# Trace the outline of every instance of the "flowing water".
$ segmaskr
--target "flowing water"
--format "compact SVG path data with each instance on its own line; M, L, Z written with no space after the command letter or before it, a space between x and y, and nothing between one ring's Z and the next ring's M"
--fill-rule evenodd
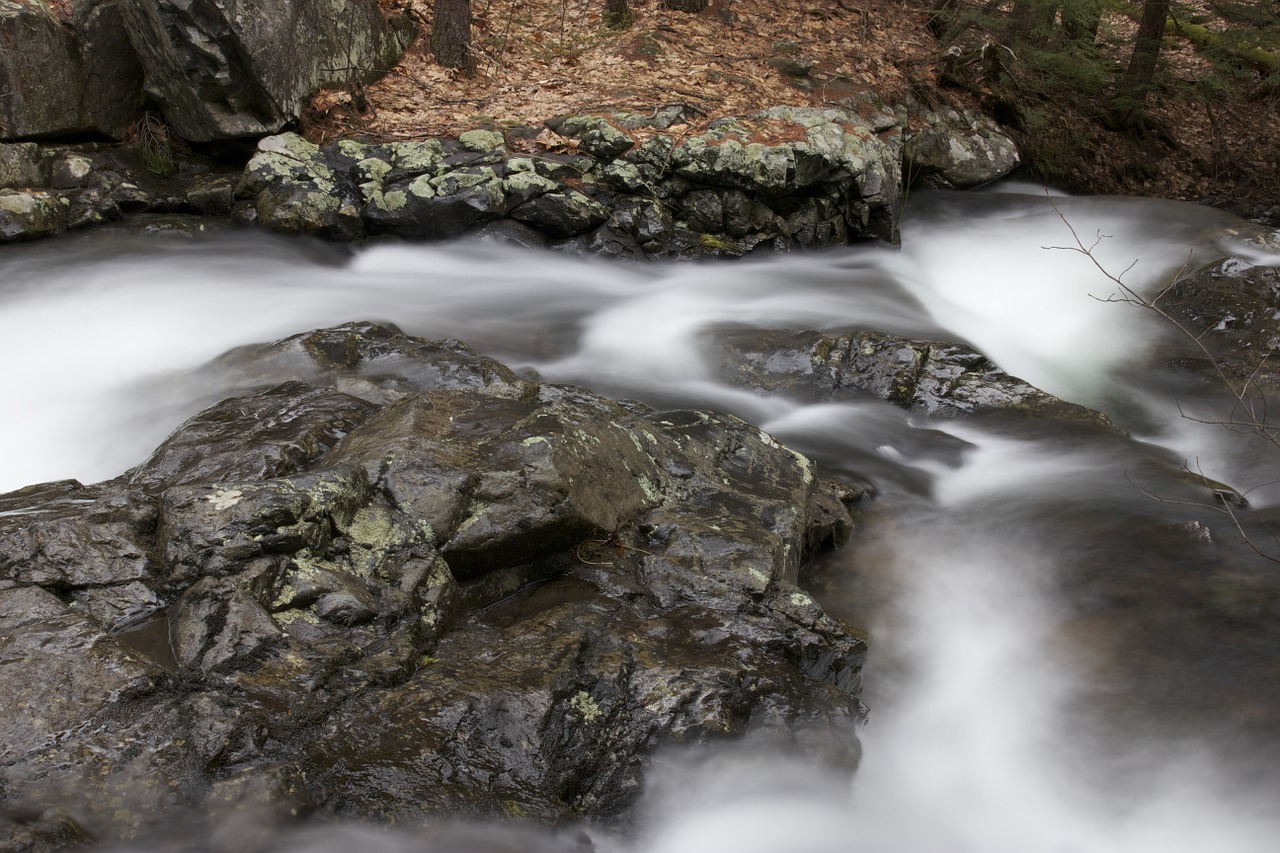
M1192 205L1144 200L1053 197L1014 188L1001 193L913 197L903 228L902 251L862 248L716 264L623 265L473 243L444 246L379 245L348 253L314 244L235 232L196 240L158 234L96 234L0 251L1 491L52 479L104 480L137 463L187 416L237 390L237 377L199 366L233 347L357 319L391 321L412 335L458 338L520 370L659 405L713 407L736 413L875 492L851 545L810 568L807 579L829 610L868 631L870 640L864 761L853 783L759 756L666 757L652 779L639 838L601 843L644 853L803 851L859 853L1269 851L1280 849L1280 632L1280 568L1251 554L1184 465L1244 492L1263 515L1277 500L1278 454L1260 442L1182 418L1161 363L1177 338L1157 316L1110 298L1120 291L1094 261L1139 293L1153 293L1181 269L1235 254L1260 264L1280 261L1234 241L1240 220ZM878 402L808 405L718 384L705 342L710 331L743 328L876 330L913 338L968 341L1008 371L1056 395L1107 412L1132 438L1094 431L930 420ZM1078 253L1071 228L1093 252Z

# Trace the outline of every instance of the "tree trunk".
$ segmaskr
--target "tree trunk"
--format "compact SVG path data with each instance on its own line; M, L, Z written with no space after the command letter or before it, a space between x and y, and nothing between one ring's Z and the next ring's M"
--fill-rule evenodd
M1158 58L1170 5L1170 0L1144 0L1143 13L1130 62L1120 85L1115 105L1115 118L1123 126L1132 126L1136 117L1140 114L1147 95L1153 85Z
M430 45L437 62L442 66L461 69L469 74L475 69L471 48L471 29L472 17L470 0L436 0L434 10Z
M603 22L609 29L623 29L629 26L633 20L633 16L628 7L627 0L605 0L603 16Z

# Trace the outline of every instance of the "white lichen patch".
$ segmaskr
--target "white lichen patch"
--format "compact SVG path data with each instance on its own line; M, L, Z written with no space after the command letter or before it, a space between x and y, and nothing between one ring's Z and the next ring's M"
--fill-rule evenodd
M636 475L635 479L645 497L649 500L655 502L660 502L663 496L656 484L647 477L643 475Z
M790 594L789 601L793 606L806 608L817 604L812 597L801 591L797 591Z
M232 507L239 503L244 494L238 489L218 489L206 497L205 500L211 503L217 511L223 511Z
M585 691L578 691L569 701L569 706L586 722L590 723L601 717L603 713L590 694Z

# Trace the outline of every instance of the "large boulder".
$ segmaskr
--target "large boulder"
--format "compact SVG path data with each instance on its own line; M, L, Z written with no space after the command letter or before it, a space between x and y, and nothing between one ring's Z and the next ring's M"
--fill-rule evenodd
M1016 145L992 119L973 111L944 108L936 111L919 110L915 117L924 125L921 129L908 133L904 145L904 161L909 182L945 189L967 189L989 183L1012 173L1021 163Z
M706 412L661 412L604 399L581 389L532 383L457 343L413 339L390 327L358 322L228 354L211 367L225 378L273 387L217 404L181 426L147 462L115 481L87 487L73 481L38 485L0 497L0 731L9 750L0 769L0 846L49 851L80 838L125 839L166 821L223 828L224 818L251 810L286 819L315 809L351 817L416 821L436 815L512 815L557 820L618 815L634 802L653 752L663 745L749 737L851 768L858 758L862 645L796 585L806 556L849 535L851 493L817 478L813 463L738 419Z
M0 107L0 139L96 133L117 138L140 113L142 70L125 31L120 0L77 0L69 5L70 15L61 21L43 0L10 0L0 6Z
M131 40L146 70L146 93L163 107L166 120L184 139L202 141L254 137L276 132L299 117L307 100L322 87L358 84L376 79L392 68L407 45L411 28L401 23L394 27L383 18L375 0L223 0L123 0Z

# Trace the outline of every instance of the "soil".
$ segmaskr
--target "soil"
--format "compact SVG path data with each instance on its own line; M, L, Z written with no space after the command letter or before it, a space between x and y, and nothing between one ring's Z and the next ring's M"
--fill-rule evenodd
M1222 75L1186 41L1166 39L1161 77L1140 127L1121 130L1108 129L1109 82L1089 91L1021 59L998 40L1002 9L988 6L996 24L967 28L941 42L928 30L928 0L816 0L802 5L770 0L714 0L698 15L668 10L656 0L631 0L632 23L622 30L607 29L602 22L604 0L473 0L473 74L440 67L428 53L432 0L379 0L387 10L407 13L419 22L422 31L395 70L366 88L321 92L304 118L305 133L316 142L346 136L394 140L454 135L470 129L534 126L558 114L650 110L676 102L698 117L687 129L722 116L747 114L771 105L830 104L871 89L891 103L911 97L926 104L981 108L1004 122L1023 150L1027 176L1068 190L1276 204L1280 190L1280 88L1259 75L1236 74L1223 90ZM1112 78L1127 63L1135 22L1116 13L1103 20L1093 61ZM979 62L963 73L943 75L946 48L979 51L985 42L990 50L1008 50L1007 74L995 82L978 77Z

